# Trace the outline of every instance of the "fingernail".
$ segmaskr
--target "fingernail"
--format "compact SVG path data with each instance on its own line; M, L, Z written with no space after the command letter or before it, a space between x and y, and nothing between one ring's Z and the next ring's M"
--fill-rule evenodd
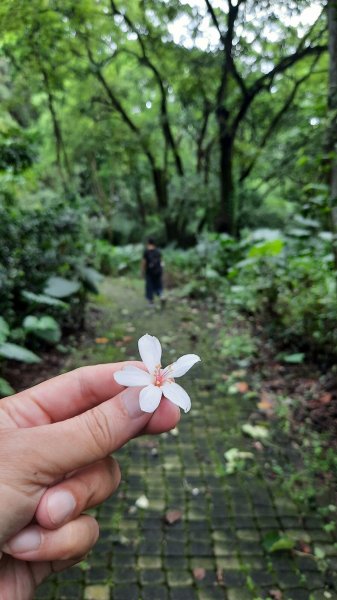
M144 412L141 410L139 402L139 393L142 388L133 387L131 388L127 388L123 391L121 395L121 399L130 417L134 419L144 415Z
M60 490L53 493L48 497L47 504L47 510L49 517L53 524L58 526L71 517L74 511L76 504L75 498L69 491Z
M32 526L15 536L8 542L3 546L3 551L10 553L24 553L37 550L41 543L41 536L40 532L36 527Z

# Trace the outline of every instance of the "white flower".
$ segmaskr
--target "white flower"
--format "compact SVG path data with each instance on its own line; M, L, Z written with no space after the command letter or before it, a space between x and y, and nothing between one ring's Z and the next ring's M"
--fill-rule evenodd
M146 371L134 366L126 366L122 371L117 371L114 375L116 382L124 386L137 387L142 387L139 397L140 406L143 411L151 413L155 411L159 405L163 395L186 412L190 410L191 406L191 402L190 398L184 389L174 381L174 377L179 377L185 374L196 362L200 361L199 355L191 354L185 355L181 357L175 362L164 369L161 366L161 357L162 351L160 342L156 337L146 334L139 339L138 344L140 356L148 371Z

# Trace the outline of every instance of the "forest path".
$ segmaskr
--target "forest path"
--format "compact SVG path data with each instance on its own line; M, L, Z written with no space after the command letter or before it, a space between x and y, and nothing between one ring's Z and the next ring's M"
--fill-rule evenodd
M167 364L183 354L193 352L201 355L202 363L195 366L182 381L192 398L192 411L182 417L177 430L154 438L145 437L134 440L116 454L121 466L123 479L118 493L95 512L101 526L101 537L86 563L67 572L41 587L35 598L77 600L249 600L261 598L280 600L314 600L337 599L336 581L326 580L311 555L285 551L270 553L265 548L267 533L285 545L292 538L313 548L319 546L337 566L337 552L318 515L300 516L296 507L264 472L263 445L242 434L242 426L256 409L257 398L245 381L247 374L240 363L229 373L219 353L225 328L229 336L237 335L210 304L190 304L171 295L164 311L148 309L143 298L143 282L121 278L117 280L107 279L96 310L99 314L95 330L96 342L91 341L70 360L76 364L138 358L137 343L139 337L147 332L158 337L163 345L163 363ZM250 458L232 460L234 473L230 475L224 453L233 448L250 453ZM285 442L280 431L280 444Z

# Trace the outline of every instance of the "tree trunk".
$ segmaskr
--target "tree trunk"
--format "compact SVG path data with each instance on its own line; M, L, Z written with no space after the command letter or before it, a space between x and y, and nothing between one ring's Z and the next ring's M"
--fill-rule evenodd
M328 134L328 148L333 156L331 166L330 192L332 215L332 222L335 233L337 232L337 0L328 0L328 16L329 38L329 56L330 60L329 73L329 110L331 117Z
M146 212L142 194L141 186L141 182L139 177L137 173L136 172L135 184L134 182L136 200L139 213L140 221L143 227L145 227L146 221Z
M166 241L168 242L175 238L176 234L168 209L168 185L167 174L165 170L156 167L152 167L152 172L158 212L164 224L165 232L167 240Z
M233 145L234 139L228 128L227 124L229 113L224 109L219 109L217 114L219 129L220 170L220 208L216 223L216 228L218 232L224 232L235 236L235 208L234 193L233 168Z
M166 172L162 169L161 169L155 167L152 169L152 173L156 197L158 210L161 214L167 208L168 200L168 196L167 181Z

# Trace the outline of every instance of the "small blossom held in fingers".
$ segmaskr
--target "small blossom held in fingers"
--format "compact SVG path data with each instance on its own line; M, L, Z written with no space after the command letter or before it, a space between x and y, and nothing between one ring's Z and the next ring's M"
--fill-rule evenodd
M194 354L190 354L182 356L175 362L163 369L161 366L161 357L162 351L160 342L156 337L146 334L139 339L138 345L141 358L147 370L146 371L134 366L126 366L123 370L117 371L114 375L116 382L122 385L132 387L141 387L139 398L140 406L143 411L151 413L155 411L159 405L163 395L186 412L190 411L191 405L191 401L189 396L185 390L175 382L175 378L182 376L196 363L200 361L200 357Z

